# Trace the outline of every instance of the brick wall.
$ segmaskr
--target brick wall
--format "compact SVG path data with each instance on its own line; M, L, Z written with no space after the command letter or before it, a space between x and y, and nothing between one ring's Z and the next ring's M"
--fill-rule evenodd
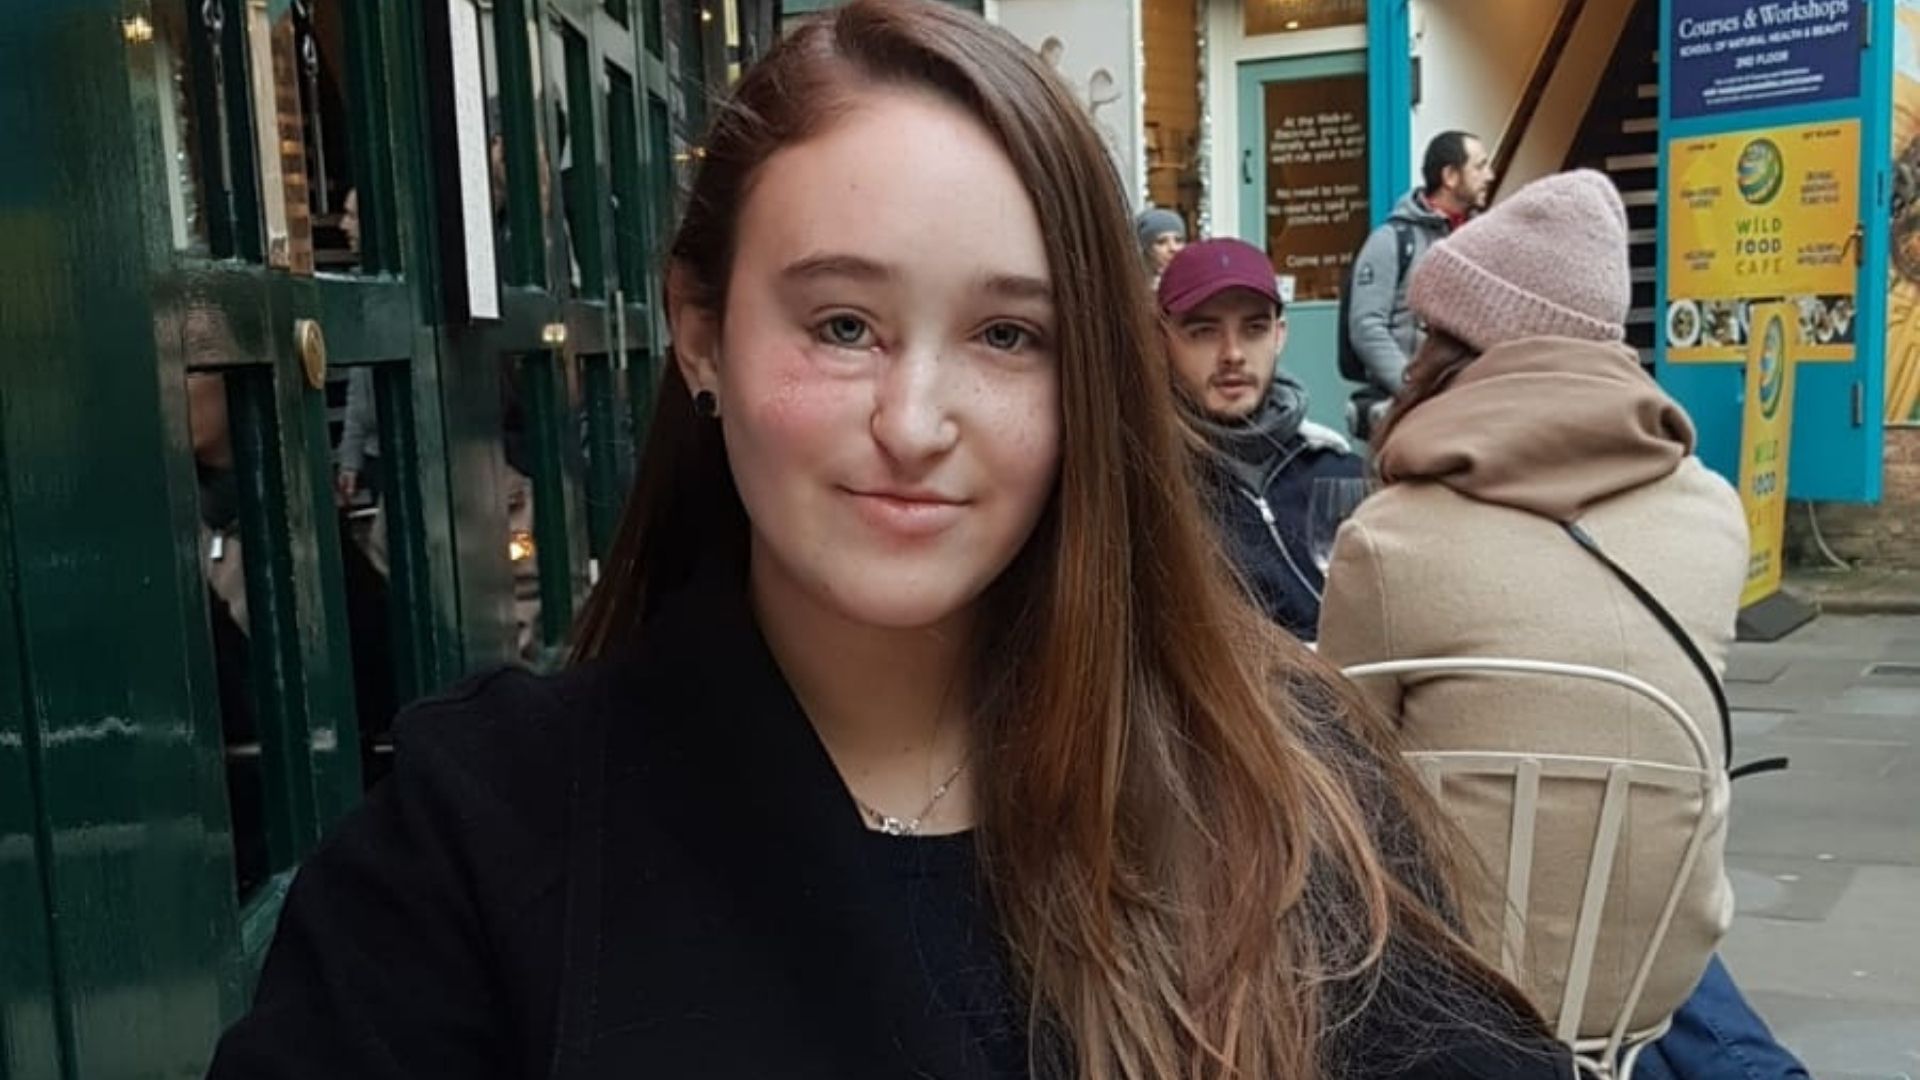
M1843 559L1871 568L1920 570L1920 427L1890 428L1886 430L1882 502L1876 506L1820 504L1817 509L1820 530L1830 548ZM1820 566L1827 562L1814 545L1805 504L1793 503L1788 513L1787 552L1790 565Z

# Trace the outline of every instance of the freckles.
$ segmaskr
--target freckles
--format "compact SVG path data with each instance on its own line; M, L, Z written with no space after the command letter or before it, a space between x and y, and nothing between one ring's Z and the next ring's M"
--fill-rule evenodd
M992 433L987 440L997 455L1035 463L1035 455L1044 452L1057 456L1061 424L1057 391L1044 391L1030 384L1015 382L1007 384L976 383L968 389L966 410L975 418L977 430Z
M793 436L815 430L830 419L838 408L835 380L818 369L801 349L783 349L763 354L749 362L761 369L751 381L749 408L756 422L770 432Z

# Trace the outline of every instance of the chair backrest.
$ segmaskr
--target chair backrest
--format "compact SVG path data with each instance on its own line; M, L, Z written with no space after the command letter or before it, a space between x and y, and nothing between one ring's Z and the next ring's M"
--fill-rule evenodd
M1617 1059L1623 1045L1642 1041L1658 1029L1630 1030L1632 1019L1707 836L1727 812L1728 782L1697 722L1667 693L1632 675L1600 667L1523 659L1462 657L1399 660L1355 665L1343 671L1351 679L1459 674L1488 677L1571 679L1611 685L1644 698L1685 735L1695 759L1685 765L1599 756L1463 749L1411 751L1405 755L1443 810L1445 779L1450 776L1491 777L1511 781L1512 795L1507 851L1505 915L1500 931L1499 967L1508 978L1519 981L1525 964L1529 906L1534 864L1534 837L1542 778L1590 782L1603 788L1577 914L1556 1033L1562 1041L1609 1061ZM1697 812L1656 923L1648 936L1626 996L1600 1038L1581 1039L1583 1014L1624 821L1635 786L1697 795Z

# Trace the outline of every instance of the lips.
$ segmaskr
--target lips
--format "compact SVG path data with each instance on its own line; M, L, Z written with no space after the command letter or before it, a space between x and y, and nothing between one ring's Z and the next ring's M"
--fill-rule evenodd
M872 527L886 535L908 540L932 537L956 525L969 505L966 501L935 492L886 489L844 489L863 519Z

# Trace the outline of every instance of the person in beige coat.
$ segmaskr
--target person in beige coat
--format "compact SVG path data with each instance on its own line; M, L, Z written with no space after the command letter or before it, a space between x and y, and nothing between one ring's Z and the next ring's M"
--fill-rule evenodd
M1320 628L1320 652L1335 665L1431 657L1505 657L1595 665L1636 675L1673 696L1697 720L1721 768L1727 752L1712 689L1676 641L1608 568L1570 537L1563 523L1576 523L1672 612L1718 673L1725 669L1748 560L1748 529L1736 491L1694 458L1694 426L1622 343L1630 292L1624 208L1609 179L1583 171L1532 184L1437 246L1415 271L1409 301L1431 332L1376 443L1376 468L1383 486L1344 523L1333 551ZM1399 729L1407 748L1586 754L1685 764L1696 760L1687 738L1650 704L1610 686L1552 679L1438 675L1361 680L1361 689ZM1699 797L1635 795L1582 1017L1582 1035L1604 1034L1626 995L1681 858ZM1596 783L1548 781L1542 788L1525 961L1515 980L1551 1022L1557 1022L1601 791ZM1723 861L1725 818L1714 820L1633 1021L1636 1028L1657 1023L1680 1008L1699 983L1734 912ZM1447 803L1481 872L1467 894L1466 929L1488 959L1498 964L1511 785L1493 780L1449 780Z

